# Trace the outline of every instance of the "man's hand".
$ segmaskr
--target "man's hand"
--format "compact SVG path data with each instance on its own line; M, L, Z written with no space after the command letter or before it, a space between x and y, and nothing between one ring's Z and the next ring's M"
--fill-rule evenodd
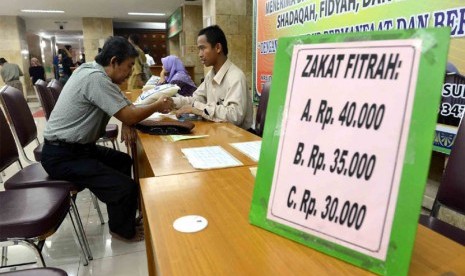
M176 115L178 118L182 116L182 114L188 114L203 115L200 113L202 113L201 111L189 105L185 105L176 111Z
M125 125L127 124L122 124L121 138L121 142L125 142L126 147L129 149L131 144L135 143L136 141L136 130L132 127Z
M159 112L164 113L169 113L174 107L173 99L171 97L163 96L159 98L156 103L158 104L159 108Z

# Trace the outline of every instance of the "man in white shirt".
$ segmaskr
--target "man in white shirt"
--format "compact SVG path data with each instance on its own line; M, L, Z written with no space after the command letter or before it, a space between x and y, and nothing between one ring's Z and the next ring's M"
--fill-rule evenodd
M150 52L148 48L144 48L144 51L143 49L146 58L146 62L148 66L151 66L156 64L152 56L150 56L149 52Z
M246 79L243 72L227 58L228 51L226 38L224 33L219 26L215 25L204 28L198 33L197 43L201 62L206 66L212 66L212 68L206 76L204 81L193 94L193 97L175 97L173 100L175 107L180 109L175 113L179 117L183 114L194 114L199 115L208 120L219 122L224 121L230 122L242 128L247 130L251 127L253 118L252 97L247 87Z

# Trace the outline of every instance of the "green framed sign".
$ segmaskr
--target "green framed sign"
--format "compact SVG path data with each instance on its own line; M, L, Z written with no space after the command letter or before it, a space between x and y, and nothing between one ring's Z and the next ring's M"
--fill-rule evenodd
M262 145L261 153L250 213L250 222L258 226L373 272L385 275L407 275L413 247L429 165L449 43L450 29L428 29L384 31L329 35L299 36L279 39Z
M183 19L182 12L182 7L179 7L169 18L167 23L168 31L168 38L171 38L175 36L182 31L183 27L183 22L182 17Z

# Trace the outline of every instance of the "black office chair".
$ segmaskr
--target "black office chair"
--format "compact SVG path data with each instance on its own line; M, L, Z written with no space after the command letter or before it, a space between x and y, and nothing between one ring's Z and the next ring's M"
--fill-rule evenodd
M7 117L12 125L13 133L18 141L21 152L26 161L30 163L36 162L28 157L24 149L27 146L33 141L36 141L37 145L33 151L35 160L40 161L43 144L38 141L37 128L33 116L21 91L13 87L7 85L0 89L0 100L5 110Z
M73 223L73 215L77 225L74 228L81 244L81 248L84 255L85 265L87 265L87 260L93 259L90 249L78 211L74 201L76 195L81 189L70 182L61 180L55 180L50 178L40 163L34 163L24 168L22 166L13 136L5 117L2 111L0 109L0 128L2 132L0 136L0 171L5 169L14 163L17 162L20 167L20 171L15 174L5 181L4 186L5 190L26 190L30 188L45 187L58 187L65 188L72 197L73 198L68 205L68 209ZM4 220L2 216L0 216L0 220Z
M430 216L421 215L420 219L420 223L425 226L465 246L465 231L456 227L439 220L437 217L440 207L444 206L465 216L465 171L464 167L465 161L465 124L460 124L447 165L444 172L438 192L431 211Z
M40 79L35 83L35 87L40 101L43 108L46 120L48 120L53 109L55 105L55 100L52 94L47 86L46 82Z
M23 245L32 250L35 254L38 265L45 267L45 263L41 252L46 238L54 233L61 224L69 210L70 200L70 195L67 189L62 187L40 187L36 188L17 190L11 190L0 192L0 247L2 247L2 266L6 266L6 248L15 245Z
M34 269L30 269L14 271L3 273L2 272L2 276L67 276L68 274L64 271L60 269L56 268L36 268Z
M257 110L255 125L255 132L258 136L262 137L264 129L267 108L269 97L270 86L270 82L266 82L262 90Z
M58 80L54 79L53 79L48 83L47 87L50 91L53 97L55 103L56 103L59 97L63 86L61 84Z

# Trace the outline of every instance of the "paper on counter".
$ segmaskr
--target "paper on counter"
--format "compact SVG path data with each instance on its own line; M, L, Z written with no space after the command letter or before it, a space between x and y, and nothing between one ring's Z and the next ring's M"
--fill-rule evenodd
M207 169L220 168L240 166L244 165L228 152L219 146L211 146L209 147L183 148L181 150L187 158L189 162L194 168L199 169Z
M196 139L207 137L210 135L169 135L170 140L172 140L174 142L183 140Z
M261 141L253 141L251 142L250 142L231 143L232 146L256 162L258 162L258 161L260 154L261 145Z

